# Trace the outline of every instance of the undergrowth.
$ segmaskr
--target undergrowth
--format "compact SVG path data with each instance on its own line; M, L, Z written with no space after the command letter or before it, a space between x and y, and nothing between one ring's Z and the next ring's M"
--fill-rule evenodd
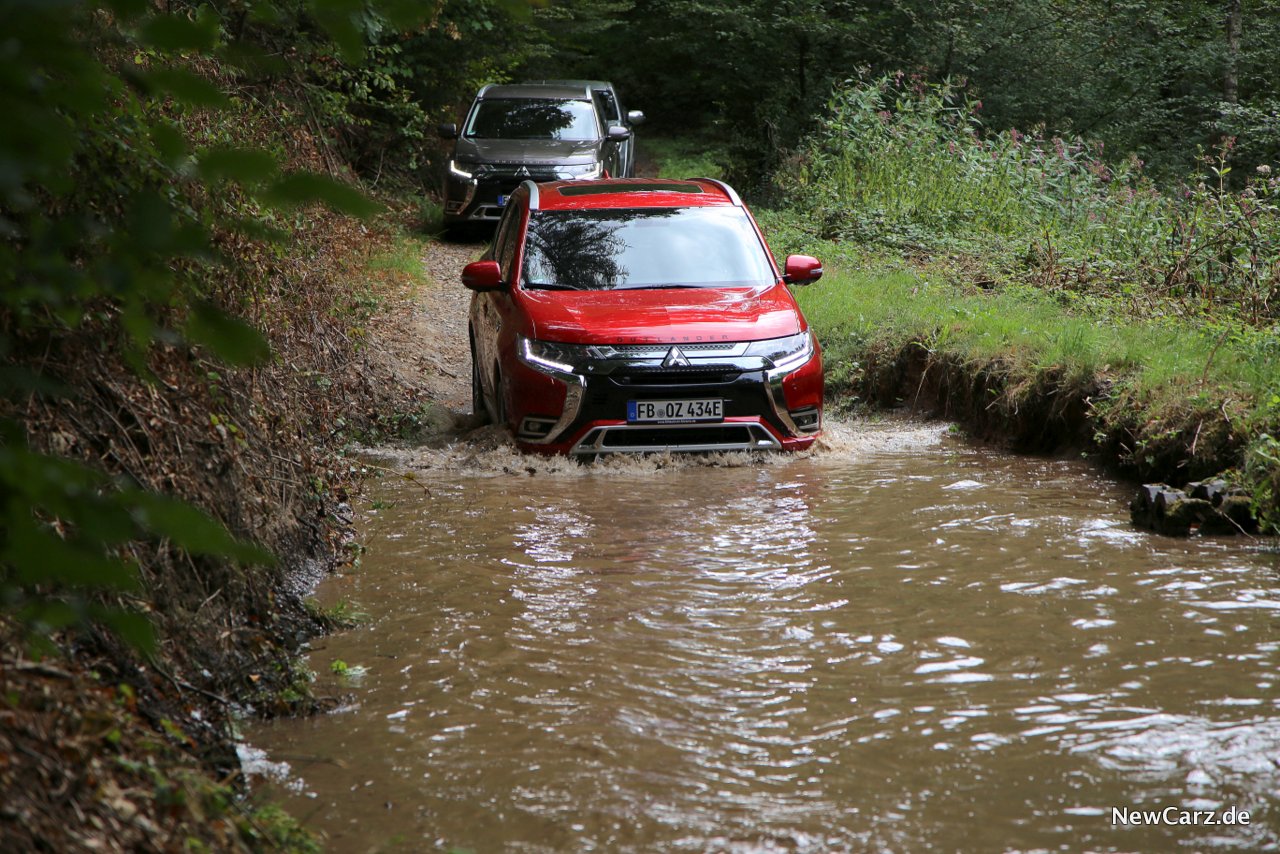
M1100 145L1017 130L991 134L981 123L981 103L954 86L895 75L846 85L835 92L820 128L774 177L775 192L817 235L917 255L966 255L980 262L983 278L991 283L1024 282L1040 288L1120 299L1134 312L1190 316L1211 315L1222 320L1267 325L1280 313L1280 181L1265 164L1244 181L1231 174L1231 139L1202 161L1203 172L1176 189L1160 189L1147 179L1136 156L1116 162L1105 159Z
M719 148L709 147L701 142L684 138L652 136L645 134L637 142L638 150L642 158L657 161L657 177L663 178L682 179L699 177L720 179L725 174L724 153Z
M1099 145L1032 132L989 133L981 122L981 104L956 87L895 75L838 88L820 127L775 175L768 193L776 209L756 212L779 255L804 251L828 261L827 280L800 292L800 301L827 349L829 385L870 403L930 406L986 435L1034 451L1082 448L1137 477L1178 482L1222 473L1252 490L1265 523L1280 523L1280 384L1280 182L1266 164L1244 180L1231 174L1231 139L1202 161L1202 172L1177 188L1159 188L1145 177L1139 160L1107 161Z

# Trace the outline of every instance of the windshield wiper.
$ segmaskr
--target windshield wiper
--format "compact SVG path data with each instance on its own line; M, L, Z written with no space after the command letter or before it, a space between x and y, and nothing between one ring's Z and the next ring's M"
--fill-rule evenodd
M528 283L527 286L532 289L555 290L580 290L576 286L565 284L552 282L550 283Z

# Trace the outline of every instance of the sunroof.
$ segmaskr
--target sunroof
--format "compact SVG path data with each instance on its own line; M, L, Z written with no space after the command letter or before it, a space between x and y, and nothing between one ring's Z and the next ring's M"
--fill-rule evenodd
M608 194L632 192L661 192L702 193L704 189L700 185L692 183L675 183L665 182L661 183L596 184L592 183L584 183L560 188L559 192L563 196L577 196L597 194Z

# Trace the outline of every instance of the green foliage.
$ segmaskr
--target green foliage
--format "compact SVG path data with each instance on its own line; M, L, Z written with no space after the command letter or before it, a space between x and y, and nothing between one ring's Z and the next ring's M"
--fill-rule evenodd
M1208 329L1190 330L1183 324L1155 319L1140 323L1107 317L1105 308L1082 316L1067 309L1050 295L1032 287L1012 287L993 292L966 293L957 289L945 270L845 273L839 267L819 284L797 291L803 309L837 360L866 348L918 340L929 346L979 363L998 359L1033 370L1053 370L1057 375L1084 378L1102 374L1134 377L1150 395L1172 402L1189 397L1188 389L1211 387L1262 400L1280 385L1280 361L1263 358L1258 348L1274 345L1275 334L1243 335L1225 340Z
M243 838L260 850L269 850L299 854L319 854L323 849L319 842L293 817L276 805L268 804L251 811L238 826Z
M37 637L73 625L98 622L116 631L124 640L148 652L155 647L151 624L137 612L104 603L99 594L131 595L141 591L136 562L128 554L128 542L164 538L188 552L260 563L271 562L271 556L230 536L223 527L192 506L114 481L77 463L26 450L21 434L10 425L0 444L0 491L5 528L0 538L0 603Z
M313 599L306 599L304 605L313 618L322 623L336 629L348 629L367 623L371 619L370 615L355 604L347 600L341 600L329 607L322 606Z
M306 91L318 124L329 131L340 155L376 184L389 175L401 183L425 174L436 148L434 124L452 119L457 110L466 106L481 84L509 80L516 68L538 48L544 33L529 23L530 4L513 0L446 0L434 5L429 21L407 32L390 16L371 8L360 18L364 48L358 58L335 55L323 45L303 45L307 68Z
M1227 180L1229 146L1205 164L1211 176L1173 196L1160 193L1145 178L1135 160L1114 167L1100 160L1098 147L1078 140L1009 131L986 133L979 118L981 106L954 85L895 75L845 85L832 96L827 117L794 159L774 179L780 195L811 219L820 235L903 250L961 252L987 258L991 277L1028 280L1046 289L1124 297L1140 303L1156 292L1172 299L1170 307L1198 311L1220 309L1256 322L1277 316L1275 297L1280 281L1280 184L1265 166L1237 193Z
M1230 135L1240 137L1233 162L1242 171L1280 158L1280 129L1275 120L1280 84L1274 72L1274 45L1280 35L1280 9L1273 0L1240 0L1240 38L1232 43L1223 24L1230 5L1211 0L1089 0L1067 4L1053 0L995 3L984 0L887 0L875 3L826 0L728 2L724 0L635 0L630 4L582 0L555 5L570 10L598 8L595 30L570 30L576 17L568 10L549 32L556 38L557 77L569 73L610 78L669 133L709 132L731 144L737 181L769 174L780 156L810 130L833 86L863 72L876 76L903 69L934 81L959 80L985 101L984 124L992 130L1044 126L1047 136L1082 136L1103 141L1117 163L1136 153L1161 180L1179 178L1194 165L1198 145L1208 149Z
M227 146L192 152L181 125L187 115L213 116L233 106L221 79L208 76L212 59L228 74L267 74L274 65L269 34L308 32L308 44L334 49L348 61L359 61L374 19L412 27L430 11L401 0L280 0L149 3L138 0L88 0L48 4L0 0L6 50L0 53L0 106L12 120L0 127L0 388L11 412L32 393L53 400L70 392L40 376L40 353L84 326L105 332L104 350L117 346L144 377L147 354L156 344L198 346L232 366L258 363L270 354L262 334L236 315L212 285L219 258L212 231L241 232L249 239L278 233L275 213L317 203L363 217L378 209L361 192L327 175L285 171L273 152ZM30 449L17 417L0 413L0 605L38 636L70 626L100 623L145 650L154 643L150 625L129 603L142 593L130 543L160 538L187 552L246 562L268 562L271 556L232 537L220 525L192 507ZM211 203L229 193L247 200L236 217Z
M728 155L703 141L695 142L687 138L670 138L645 135L640 143L648 157L659 162L658 177L682 179L695 177L722 178L726 172L725 163L728 159Z

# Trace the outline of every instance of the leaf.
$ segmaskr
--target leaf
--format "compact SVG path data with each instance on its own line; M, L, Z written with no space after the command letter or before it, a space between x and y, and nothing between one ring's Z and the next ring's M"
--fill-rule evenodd
M192 307L192 312L184 329L187 340L207 347L228 363L238 365L249 365L261 363L270 356L270 346L260 332L242 320L230 315L215 305L206 301L196 301Z
M105 4L118 18L125 19L130 19L145 13L148 5L147 0L105 0Z
M333 41L346 61L353 64L359 63L364 57L365 51L365 34L358 22L358 17L363 11L364 5L363 0L311 0L312 13L317 21Z
M168 201L157 192L145 191L135 195L129 210L129 227L138 247L143 250L161 253L168 251L174 232L174 213Z
M201 53L212 51L217 44L220 28L217 17L205 6L195 20L176 14L157 14L143 22L139 35L143 43L160 51L169 52L196 51Z
M270 564L275 560L270 553L252 544L236 539L219 523L195 507L182 501L150 493L137 492L130 495L135 505L134 518L140 526L149 531L168 538L177 546L192 554L232 557L245 562Z
M13 566L17 580L25 584L49 584L64 587L96 589L135 590L140 588L136 567L76 545L57 536L49 527L19 513L18 518L10 517L6 544L1 554Z
M24 395L33 393L49 397L60 397L69 396L71 392L68 386L29 369L15 366L0 367L0 396L15 398L20 394Z
M275 157L268 152L258 149L226 146L207 149L200 154L197 167L201 177L207 180L227 179L243 183L260 183L276 175L279 170L279 165Z
M362 218L369 218L381 210L382 206L354 188L323 175L307 172L294 172L283 177L270 186L260 197L264 203L274 207L286 209L298 207L313 202L321 202L336 211Z
M226 95L212 82L200 75L183 69L160 68L145 73L139 78L150 91L167 93L180 103L192 107L225 108L230 102Z
M188 149L184 136L175 126L167 122L158 122L149 128L151 139L162 159L170 165L175 165L182 161L188 154Z
M99 621L115 632L124 641L139 651L148 654L154 653L157 647L155 629L150 619L143 614L117 609L103 609L95 614Z

